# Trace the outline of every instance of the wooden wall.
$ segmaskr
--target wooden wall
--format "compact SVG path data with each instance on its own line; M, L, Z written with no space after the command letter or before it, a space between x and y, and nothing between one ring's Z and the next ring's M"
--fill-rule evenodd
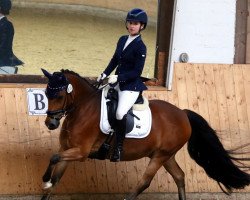
M223 143L226 148L236 147L250 141L250 132L249 128L250 118L250 65L175 64L175 72L172 92L161 88L152 88L144 94L150 99L160 99L171 102L181 108L189 108L199 113L208 120L214 129L220 130L219 135ZM18 84L0 84L0 129L1 133L0 142L0 195L5 194L41 194L41 178L48 163L50 156L57 151L58 145L58 130L54 131L48 131L44 124L45 116L28 116L27 109L26 88L46 87L43 85ZM148 160L145 158L137 161L116 163L111 163L107 161L88 160L87 162L73 162L66 171L65 175L56 190L56 193L125 193L132 189L136 184L137 180L141 177ZM219 192L220 190L215 182L208 178L202 169L195 164L190 158L185 147L177 154L177 160L184 171L186 175L186 180L187 192ZM155 177L150 187L146 192L176 192L176 187L171 177L161 168ZM248 188L240 192L250 192L250 188Z
M246 48L247 46L246 53L246 63L250 63L250 15L248 14L247 25L247 43ZM249 13L250 9L250 0L248 0L248 13Z

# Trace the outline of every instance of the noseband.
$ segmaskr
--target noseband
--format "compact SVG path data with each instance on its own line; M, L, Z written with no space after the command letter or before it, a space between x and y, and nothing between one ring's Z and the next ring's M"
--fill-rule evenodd
M48 117L50 117L52 119L60 120L61 118L65 116L70 112L69 109L60 109L62 110L48 111L46 112Z

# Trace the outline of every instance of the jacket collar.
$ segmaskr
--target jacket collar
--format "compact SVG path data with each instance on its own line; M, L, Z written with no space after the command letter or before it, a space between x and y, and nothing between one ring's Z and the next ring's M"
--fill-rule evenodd
M0 19L1 21L4 17L5 19L5 15L0 14Z
M141 40L141 35L140 35L134 39L123 51L123 48L128 38L128 36L126 36L124 42L123 40L122 48L122 52L123 54L130 50L132 47L133 49L133 47L137 42Z

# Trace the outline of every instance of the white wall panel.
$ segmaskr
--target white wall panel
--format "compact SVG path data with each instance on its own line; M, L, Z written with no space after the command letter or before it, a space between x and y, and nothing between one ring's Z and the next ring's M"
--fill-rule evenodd
M235 47L234 49L235 31L236 4L236 0L177 0L176 6L176 10L174 14L174 19L172 41L172 48L170 51L169 76L167 82L168 87L171 88L171 84L172 76L171 78L173 63L175 62L179 62L179 55L184 52L188 54L189 58L189 62L196 63L219 63L232 64L234 59Z

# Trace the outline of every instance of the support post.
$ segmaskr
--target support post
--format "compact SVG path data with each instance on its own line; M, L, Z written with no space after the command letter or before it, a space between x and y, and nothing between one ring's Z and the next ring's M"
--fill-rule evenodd
M248 0L237 0L236 5L236 15L235 42L235 52L234 63L237 64L245 64L246 62L246 56L247 38L247 26L248 8Z

